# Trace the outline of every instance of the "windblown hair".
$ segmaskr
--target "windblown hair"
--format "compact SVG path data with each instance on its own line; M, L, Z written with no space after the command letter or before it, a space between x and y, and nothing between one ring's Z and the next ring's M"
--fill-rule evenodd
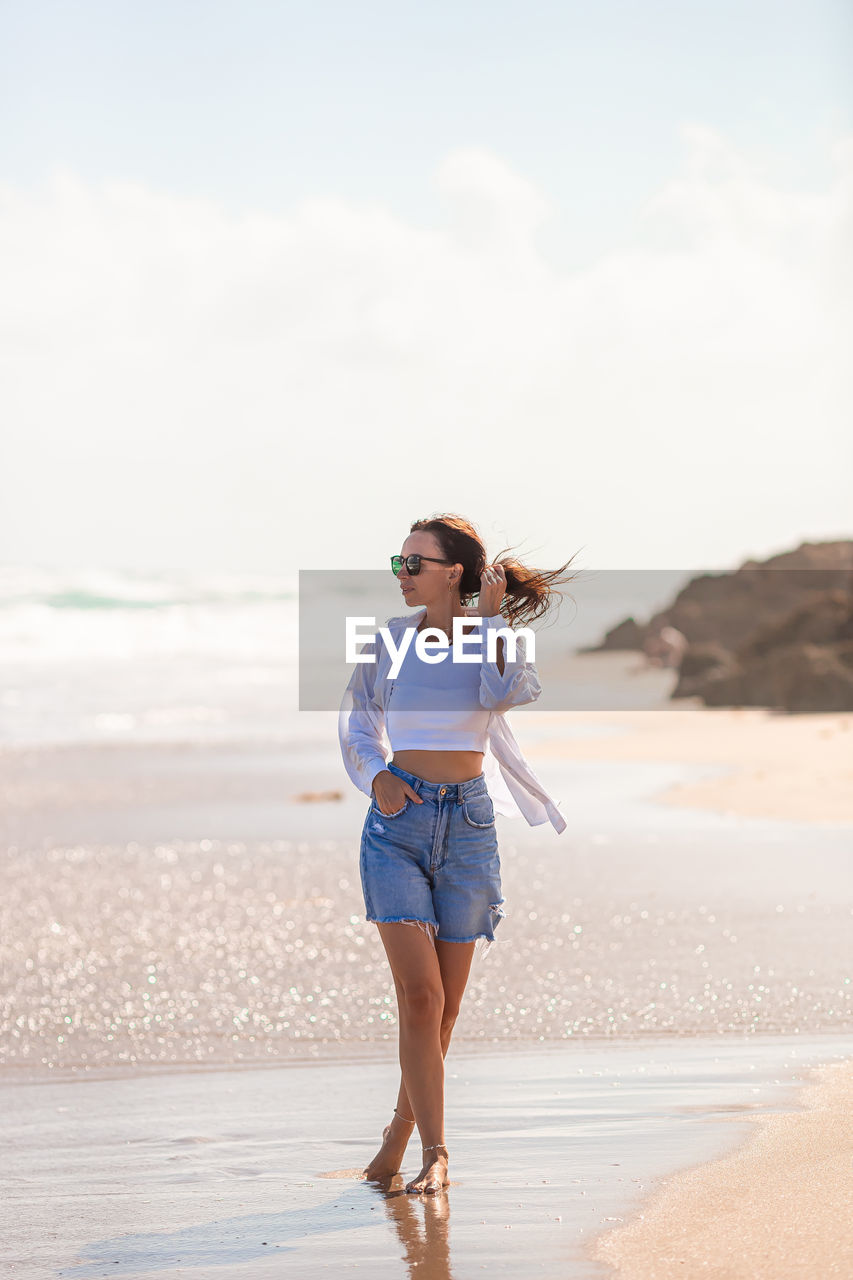
M432 533L437 538L446 559L464 566L459 585L461 603L468 606L479 593L482 572L489 563L501 563L506 575L506 593L499 610L512 626L523 625L543 616L553 606L555 596L561 599L563 593L556 589L556 583L567 583L577 577L577 573L565 574L572 560L551 571L538 570L524 565L514 556L506 554L511 548L505 548L491 561L487 559L485 547L473 524L459 515L446 513L413 522L409 532L422 531Z

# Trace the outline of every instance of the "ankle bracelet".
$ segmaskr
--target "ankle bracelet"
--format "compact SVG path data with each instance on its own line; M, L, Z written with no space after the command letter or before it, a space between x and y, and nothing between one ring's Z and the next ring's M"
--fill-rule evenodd
M410 1120L404 1117L397 1111L396 1107L393 1108L395 1114L402 1120L406 1123L414 1125L416 1120L412 1119Z
M425 1151L441 1147L447 1150L446 1144L442 1143L439 1143L428 1146L424 1146L422 1149Z

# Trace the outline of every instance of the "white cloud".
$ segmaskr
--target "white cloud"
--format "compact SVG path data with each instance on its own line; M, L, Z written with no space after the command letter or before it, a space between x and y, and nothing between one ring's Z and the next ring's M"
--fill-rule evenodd
M233 565L257 563L273 540L292 549L320 511L328 525L309 539L313 548L337 548L360 489L381 481L390 521L452 505L514 520L510 533L560 545L592 547L596 562L666 556L674 516L682 523L681 562L802 536L841 521L845 498L838 472L846 444L853 246L853 138L841 138L833 149L834 181L822 192L785 191L712 129L684 126L685 166L643 209L635 241L572 273L559 272L537 250L536 233L556 211L546 195L492 153L465 147L446 156L433 175L448 215L440 228L409 225L382 205L307 198L288 216L232 216L213 205L126 182L89 183L61 171L42 189L0 188L0 319L6 352L0 397L7 463L0 531L12 557L95 556L106 519L116 560L169 564L210 555ZM729 523L711 535L709 522L722 505ZM796 491L796 510L781 496Z

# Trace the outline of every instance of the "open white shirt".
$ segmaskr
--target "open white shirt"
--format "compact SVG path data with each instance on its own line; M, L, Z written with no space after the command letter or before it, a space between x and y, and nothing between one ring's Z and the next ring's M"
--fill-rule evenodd
M504 715L511 707L533 702L540 696L541 688L534 663L527 661L524 635L516 636L516 661L509 661L508 646L505 642L504 671L501 675L496 661L487 661L487 632L509 628L507 620L500 614L481 620L482 652L480 691L480 704L491 711L483 770L496 813L509 817L523 815L530 825L541 825L549 820L559 834L568 826L556 802L549 796L525 760ZM377 656L374 662L357 663L344 693L339 712L339 737L344 764L351 780L365 794L371 796L373 778L386 767L392 754L385 723L385 704L393 681L388 676L392 660L390 651L377 634L375 642L363 651ZM418 613L390 618L385 624L397 648L405 628L418 626L427 613L425 608ZM465 609L467 616L478 616L474 608Z

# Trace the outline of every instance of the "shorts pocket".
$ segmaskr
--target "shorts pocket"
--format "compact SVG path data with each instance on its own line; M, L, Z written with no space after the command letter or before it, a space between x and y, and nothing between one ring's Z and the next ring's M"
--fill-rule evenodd
M390 813L384 813L379 807L374 796L371 800L371 812L375 814L381 818L392 819L399 817L405 812L410 802L410 797L407 796L402 807L397 811Z
M471 826L479 829L495 826L495 814L492 800L488 793L484 791L463 799L462 808L464 820Z

